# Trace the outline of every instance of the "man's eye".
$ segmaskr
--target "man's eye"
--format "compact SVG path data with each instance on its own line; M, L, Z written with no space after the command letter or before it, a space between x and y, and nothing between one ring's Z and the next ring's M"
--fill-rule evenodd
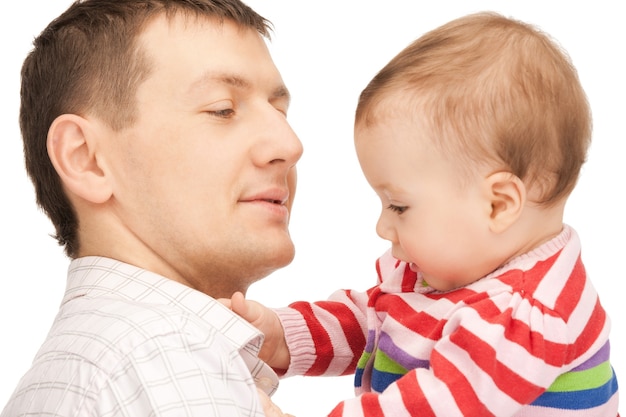
M231 117L234 113L234 109L220 109L222 110L208 111L209 115L210 114L217 117L223 118L227 118Z
M400 214L404 213L408 208L407 206L398 206L391 204L387 207L387 208L392 211L397 213Z

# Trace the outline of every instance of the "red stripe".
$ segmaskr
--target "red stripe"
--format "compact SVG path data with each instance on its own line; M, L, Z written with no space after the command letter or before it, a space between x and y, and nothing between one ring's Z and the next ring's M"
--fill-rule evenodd
M498 280L511 286L514 292L518 292L522 290L532 296L536 290L537 286L539 285L560 255L562 251L560 251L555 254L546 260L537 262L531 270L523 271L517 269L508 271L500 276Z
M361 406L363 411L364 417L385 417L382 409L379 403L379 394L367 393L361 396Z
M423 311L417 311L401 298L401 296L389 294L382 294L376 302L376 311L380 313L385 312L408 329L421 335L426 338L437 340L441 338L442 334L442 330L446 323L446 320L440 320Z
M307 370L306 375L313 376L318 376L327 372L333 358L339 354L334 349L329 332L333 329L330 324L335 325L336 319L342 328L336 330L342 332L348 342L352 355L351 361L342 372L342 374L352 374L365 347L366 335L357 318L347 305L340 302L322 301L313 304L302 302L297 302L289 305L303 315L315 346L315 360L312 366ZM324 322L322 311L332 316L331 323ZM347 353L341 352L342 357Z
M328 368L333 356L333 349L330 337L313 312L311 304L304 302L297 302L289 305L298 311L302 314L311 333L311 336L314 343L316 352L315 356L315 360L313 364L306 373L306 375L317 376L322 375Z
M381 284L382 282L382 276L380 264L380 259L379 257L376 261L375 266L377 274L377 284Z
M553 342L545 339L543 333L534 330L525 322L512 317L512 309L510 308L498 314L496 305L490 300L485 300L478 305L474 304L470 307L474 308L485 322L502 327L504 331L505 338L523 348L531 355L540 359L550 365L559 367L566 363L566 354L571 345ZM554 312L546 309L539 305L541 311L544 315L555 316ZM539 324L543 325L543 321L539 320ZM541 331L547 330L542 327Z
M434 375L446 383L455 400L456 404L464 415L470 416L495 417L484 405L478 398L468 380L456 367L437 351L433 350L431 357L431 364ZM435 397L434 401L438 400Z
M586 325L580 335L568 335L570 339L577 338L573 344L553 342L544 338L544 332L550 330L545 328L534 330L526 322L511 318L512 311L508 309L501 314L490 317L484 310L491 310L491 306L485 307L485 303L478 305L472 305L486 322L494 324L501 325L504 329L506 339L521 346L530 354L542 360L547 364L559 367L571 362L588 349L597 339L604 326L606 319L606 313L596 298L596 303L590 317L586 318ZM557 313L538 305L543 315L563 319ZM539 320L539 325L543 325L543 321Z
M484 293L479 293L464 300L464 303L476 311L483 320L490 321L494 319L494 318L500 320L502 315L506 310L502 311L499 306L495 303L493 298L487 293L483 292Z
M423 295L434 300L445 299L455 304L462 301L464 302L469 299L472 299L473 296L478 296L477 300L486 296L486 293L477 293L476 291L466 288L460 288L451 292L443 293L427 293Z
M367 307L370 308L377 308L376 305L381 294L383 294L383 293L379 286L377 286L367 291L368 300L367 301Z
M345 403L341 402L334 408L328 416L329 417L341 417L343 416L343 412L344 404Z
M546 389L531 383L499 361L496 356L496 350L467 329L461 327L455 333L451 335L450 340L469 354L475 364L486 373L491 376L494 382L498 388L519 403L524 404L530 403L542 393Z
M542 360L549 365L558 367L562 366L568 362L567 358L568 352L571 348L569 344L556 342L545 339L543 333L531 329L528 324L518 320L512 320L510 324L505 327L505 334L506 338L522 347L533 356ZM542 332L551 329L541 329Z
M568 364L570 363L584 352L588 351L592 344L598 339L598 335L602 332L607 318L605 310L602 307L598 298L597 298L593 311L585 327L572 346L569 351L569 355L566 360Z
M338 319L349 346L351 350L353 359L342 374L353 374L356 368L359 359L365 347L366 341L366 336L357 318L352 311L345 304L336 302L328 302L327 301L314 303L318 307L325 310Z
M411 270L407 265L404 270L402 282L401 287L401 292L413 292L415 288L417 281L417 273Z
M410 414L422 417L437 417L425 396L419 384L416 371L414 370L397 381L397 386L402 398L404 406Z
M583 293L586 282L586 272L579 257L570 276L560 294L555 304L555 311L559 312L564 319L568 321L572 313L577 307Z

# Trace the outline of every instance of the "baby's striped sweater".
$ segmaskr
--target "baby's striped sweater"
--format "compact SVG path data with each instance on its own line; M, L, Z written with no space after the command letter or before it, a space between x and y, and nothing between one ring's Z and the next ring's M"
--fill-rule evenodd
M457 416L612 417L618 414L618 383L609 361L609 338L610 322L581 262L579 238L572 228L566 226L560 235L536 249L513 260L493 273L465 287L450 292L439 292L432 289L405 263L394 259L389 251L377 260L378 284L366 292L343 290L335 292L329 300L315 303L297 302L277 311L282 321L291 355L291 364L285 375L339 375L355 373L356 397L342 402L331 412L330 416L428 416L451 417Z

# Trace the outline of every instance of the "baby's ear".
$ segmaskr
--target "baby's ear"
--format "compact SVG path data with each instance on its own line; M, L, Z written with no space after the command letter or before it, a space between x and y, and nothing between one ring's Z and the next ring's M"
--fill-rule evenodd
M92 203L102 203L108 200L112 194L108 179L98 162L96 148L98 136L94 127L90 121L80 116L72 114L63 114L55 119L48 132L47 143L47 148L50 159L66 190L70 193Z
M486 178L486 190L491 209L490 214L489 223L491 231L495 233L501 233L516 222L520 216L526 203L526 189L524 183L515 175L509 172L497 172L490 175Z

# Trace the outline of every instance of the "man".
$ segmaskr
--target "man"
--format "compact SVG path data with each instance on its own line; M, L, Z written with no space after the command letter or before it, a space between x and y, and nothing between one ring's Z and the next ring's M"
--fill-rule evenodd
M257 358L263 335L215 300L247 289L251 283L290 263L295 253L287 227L296 184L295 165L302 153L302 145L286 120L290 97L263 39L269 37L269 22L237 0L84 0L75 3L43 31L23 66L20 123L23 135L27 170L35 186L38 203L55 225L57 239L71 258L65 297L46 341L2 413L2 417L28 414L66 416L263 415L263 406L269 412L278 412L266 398L258 399L257 387L270 395L278 385L275 373Z

